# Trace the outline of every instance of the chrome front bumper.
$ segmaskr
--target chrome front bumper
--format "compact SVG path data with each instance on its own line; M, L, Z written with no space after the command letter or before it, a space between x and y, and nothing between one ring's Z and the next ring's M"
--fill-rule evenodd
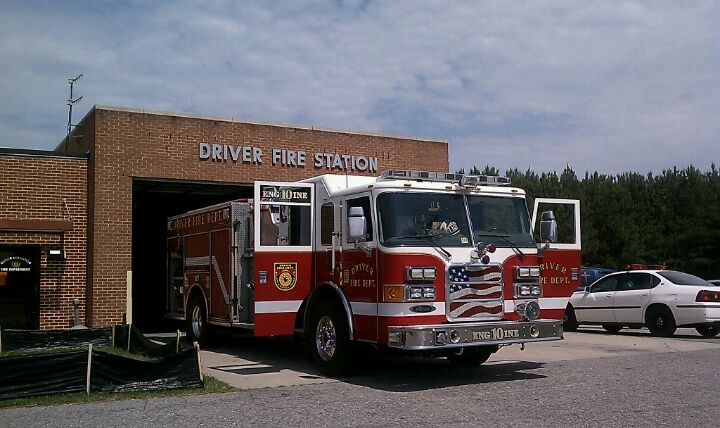
M408 350L434 350L454 348L493 345L504 345L521 343L559 340L563 339L562 320L538 320L534 321L504 321L442 324L417 326L388 326L389 337L388 342L388 347Z

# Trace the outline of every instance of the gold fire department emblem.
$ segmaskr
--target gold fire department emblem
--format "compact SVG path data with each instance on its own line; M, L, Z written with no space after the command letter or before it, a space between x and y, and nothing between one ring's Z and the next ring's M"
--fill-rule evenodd
M295 287L297 280L297 263L293 262L291 263L274 263L274 281L277 288L283 291L289 291Z

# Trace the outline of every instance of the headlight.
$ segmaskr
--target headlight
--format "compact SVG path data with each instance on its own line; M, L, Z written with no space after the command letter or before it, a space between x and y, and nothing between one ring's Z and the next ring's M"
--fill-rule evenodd
M436 277L436 269L433 267L406 267L406 278L411 281L422 280L434 280Z
M534 298L541 297L542 293L541 285L532 283L523 284L525 283L514 284L514 297L518 298Z
M537 278L541 276L541 271L539 266L529 266L531 267L523 266L516 266L516 278Z
M425 286L406 286L406 295L408 301L415 300L434 300L436 295L434 286L423 285Z
M409 289L409 300L419 300L423 298L422 287L413 287Z

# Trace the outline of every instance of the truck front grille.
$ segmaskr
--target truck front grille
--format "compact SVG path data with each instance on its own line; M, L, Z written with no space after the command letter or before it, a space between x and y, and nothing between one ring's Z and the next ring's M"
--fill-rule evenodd
M502 266L498 264L483 265L479 264L458 264L450 265L447 272L446 286L447 317L449 321L463 321L496 320L501 319L503 315L503 295Z

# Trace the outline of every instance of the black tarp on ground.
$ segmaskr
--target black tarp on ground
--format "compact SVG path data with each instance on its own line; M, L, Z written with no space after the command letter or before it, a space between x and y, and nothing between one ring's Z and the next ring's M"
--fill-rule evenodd
M200 372L198 352L194 349L188 349L178 354L169 356L161 360L149 361L141 361L101 352L92 352L91 391L110 391L114 392L127 391L169 389L187 387L202 387L203 383Z
M61 393L82 392L86 390L86 379L88 351L76 351L50 354L40 354L4 357L0 358L0 400L50 394Z
M119 325L114 327L114 341L113 345L117 348L125 350L132 353L153 357L163 357L173 355L177 353L177 344L174 338L170 343L164 344L158 343L147 338L133 325ZM128 329L130 332L130 340L128 349Z
M2 352L25 352L46 351L51 349L72 348L86 348L91 343L95 346L111 346L111 328L102 328L98 329L66 330L18 330L10 329L0 331Z

